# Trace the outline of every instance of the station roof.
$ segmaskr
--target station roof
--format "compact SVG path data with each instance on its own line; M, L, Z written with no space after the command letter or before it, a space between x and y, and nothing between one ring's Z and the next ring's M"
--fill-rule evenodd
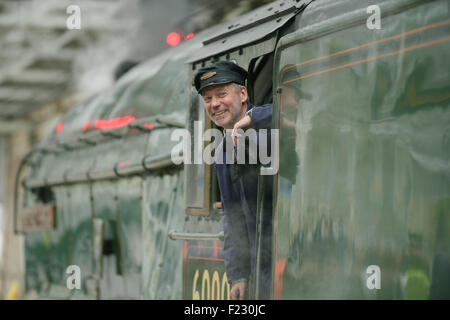
M52 0L42 1L30 0L28 1L0 1L0 122L6 123L11 120L27 117L31 112L56 101L75 92L74 81L76 76L77 60L82 52L104 37L119 37L125 33L130 25L129 19L124 19L122 12L124 5L129 5L129 1L119 0L87 1ZM73 3L78 4L82 10L81 30L67 28L67 20L69 16L67 9Z

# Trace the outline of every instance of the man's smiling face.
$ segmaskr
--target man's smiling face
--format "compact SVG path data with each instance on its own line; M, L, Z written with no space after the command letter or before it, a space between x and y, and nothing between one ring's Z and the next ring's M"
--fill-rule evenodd
M247 111L247 100L248 96L246 87L237 85L233 83L228 83L226 84L222 84L212 85L205 88L201 92L205 105L206 110L210 118L216 125L224 128L225 129L232 129L235 123L245 116L245 112Z

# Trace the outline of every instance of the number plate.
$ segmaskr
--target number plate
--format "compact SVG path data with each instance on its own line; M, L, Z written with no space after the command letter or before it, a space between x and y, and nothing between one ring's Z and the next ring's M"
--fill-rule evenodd
M55 227L55 207L48 205L46 206L37 206L25 208L22 209L22 225L23 231L35 231L50 230Z
M223 242L219 241L205 240L206 241L186 240L184 248L184 266L185 270L184 283L184 300L230 300L230 290L225 269L223 254Z

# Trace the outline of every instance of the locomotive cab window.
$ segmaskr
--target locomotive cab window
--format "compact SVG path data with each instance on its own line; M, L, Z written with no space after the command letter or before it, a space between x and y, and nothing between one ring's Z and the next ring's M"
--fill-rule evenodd
M191 95L189 118L189 133L190 145L188 144L190 152L186 159L190 159L185 164L186 174L185 187L186 193L185 212L187 215L200 216L208 216L211 212L222 213L222 205L219 186L213 164L203 159L205 148L214 141L216 145L221 141L215 141L216 137L207 137L203 134L209 129L217 129L222 131L223 129L215 125L207 115L202 97L193 89ZM248 69L247 87L249 96L249 102L257 106L264 104L272 103L272 85L273 63L273 52L251 60ZM210 156L214 157L214 150L210 147Z
M256 106L273 103L272 86L273 65L274 57L273 52L254 59L250 63L247 87L249 92L249 101Z

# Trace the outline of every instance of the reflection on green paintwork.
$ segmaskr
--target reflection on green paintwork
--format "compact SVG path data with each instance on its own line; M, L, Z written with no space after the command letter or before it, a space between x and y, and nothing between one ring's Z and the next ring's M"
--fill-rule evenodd
M430 290L430 281L428 276L423 270L417 269L409 269L407 273L407 285L406 283L404 298L414 300L424 299L428 299Z
M291 34L280 52L277 85L283 88L279 98L281 140L279 190L276 217L278 223L276 267L278 298L291 299L320 298L343 299L377 298L386 299L428 299L432 290L430 281L434 257L448 248L439 232L443 215L448 216L449 211L437 210L437 206L450 192L449 142L450 92L448 77L449 64L443 53L450 51L450 41L445 41L449 28L445 1L438 1L384 17L382 31L369 31L363 23L310 40L300 42ZM371 265L379 266L381 274L381 290L370 290L366 285L366 268ZM290 86L300 88L300 94L293 99L288 96ZM446 220L443 233L448 237L450 226ZM291 65L297 65L297 74L293 75Z

